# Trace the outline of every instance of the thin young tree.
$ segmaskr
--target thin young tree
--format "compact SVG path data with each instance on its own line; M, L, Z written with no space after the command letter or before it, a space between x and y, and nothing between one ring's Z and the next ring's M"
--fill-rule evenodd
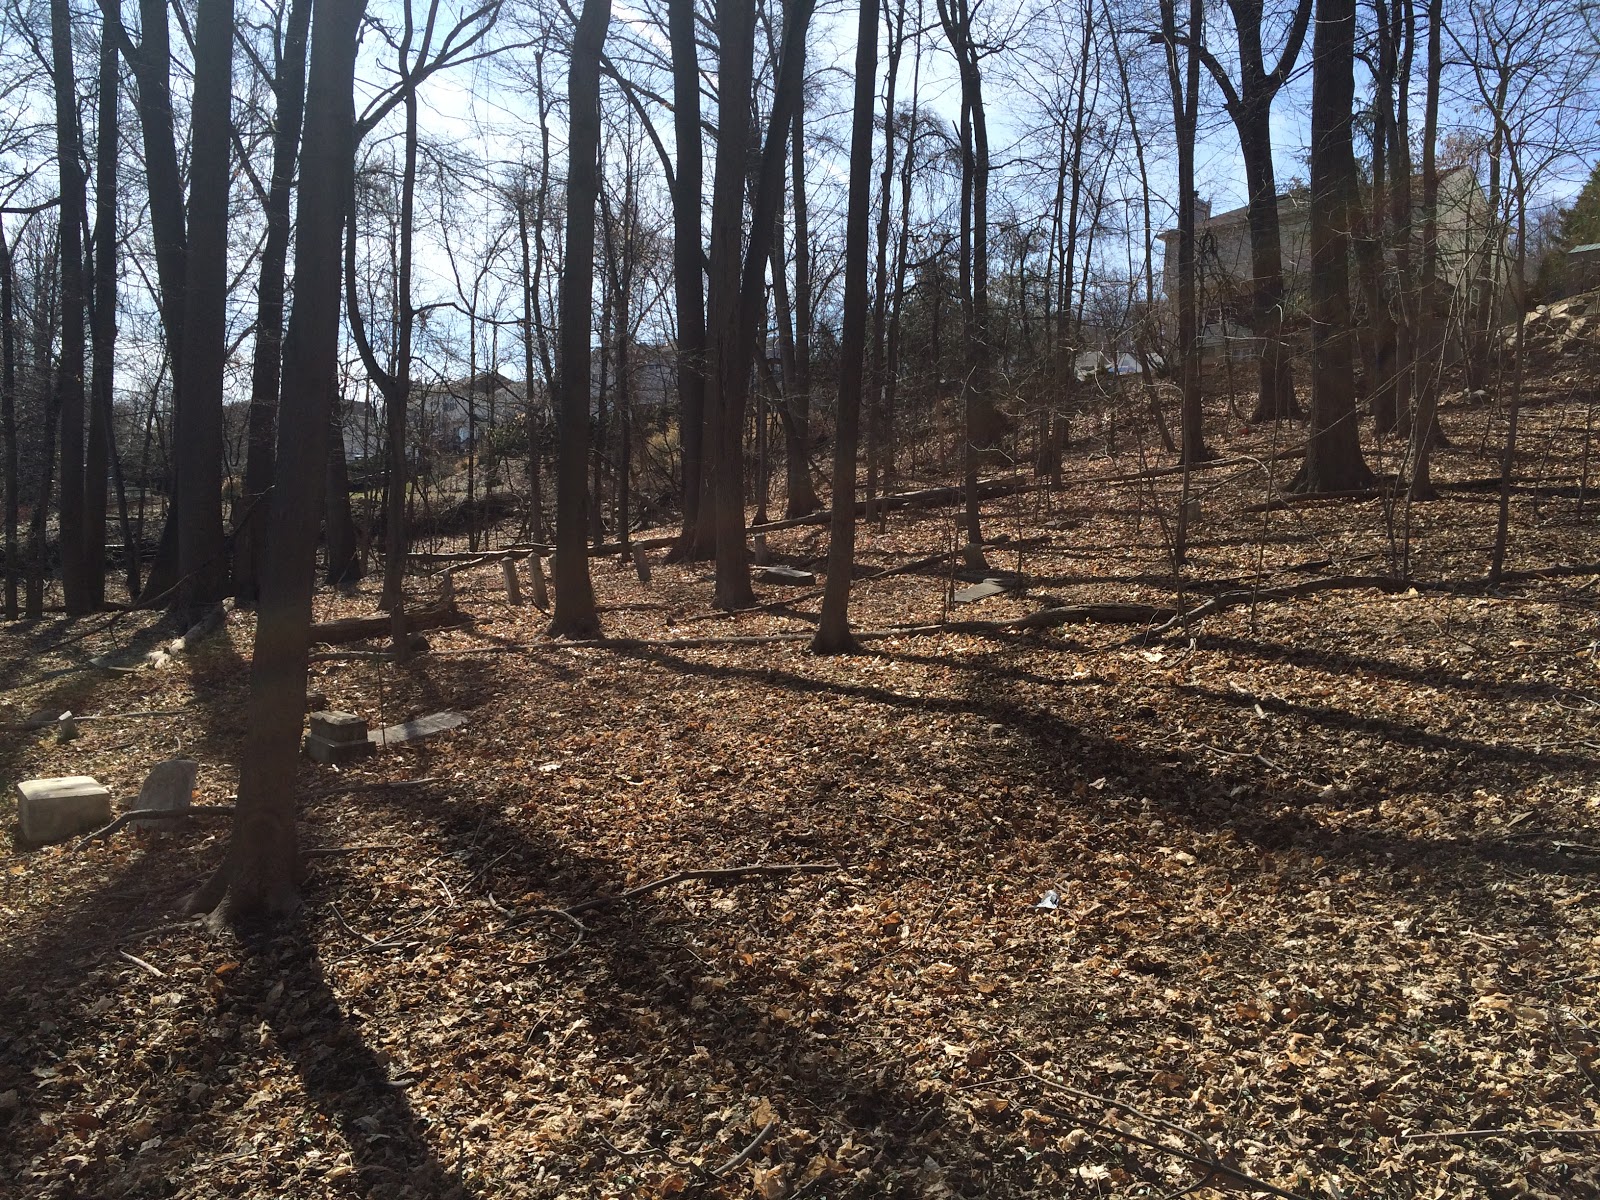
M873 132L878 25L878 0L860 0L855 67L855 88L850 157L844 272L845 288L841 327L840 366L826 586L818 626L810 648L816 653L841 653L854 648L848 617L855 540L857 455L869 313L868 258L872 197Z
M223 861L189 902L189 910L229 921L279 918L298 908L302 868L295 819L295 781L303 714L317 539L322 517L324 438L306 433L326 428L338 350L340 303L340 237L353 158L353 87L356 43L366 0L314 0L294 261L294 302L285 338L277 460L279 485L271 491L269 535L261 577L251 670L249 710L232 835Z

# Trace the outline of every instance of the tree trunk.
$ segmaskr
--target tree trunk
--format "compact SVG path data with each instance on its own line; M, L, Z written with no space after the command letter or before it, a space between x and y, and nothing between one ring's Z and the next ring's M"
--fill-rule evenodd
M1312 326L1312 389L1309 439L1304 463L1290 489L1302 492L1348 491L1370 487L1374 481L1359 447L1351 340L1353 336L1349 295L1350 217L1357 190L1351 131L1354 93L1353 68L1355 0L1318 0L1313 50L1312 133L1311 161L1309 314Z
M774 82L773 102L756 178L747 245L740 251L747 156L753 147L750 110L754 32L753 14L742 0L723 0L719 7L723 55L719 67L719 146L714 180L708 325L712 367L707 409L717 422L715 530L716 534L715 606L727 611L754 604L745 539L743 433L759 319L765 308L763 301L769 245L780 196L791 122L803 98L803 46L813 0L789 0L785 7L782 48Z
M317 533L321 518L325 439L304 432L327 428L339 339L340 232L352 173L354 60L364 0L315 0L300 193L297 206L294 303L286 334L277 460L279 484L271 493L270 530L261 576L251 672L250 706L232 834L225 860L191 900L188 909L232 921L282 917L298 907L301 868L295 823L295 786L304 703Z
M263 500L273 481L273 454L281 369L286 265L291 228L290 199L303 115L306 57L311 0L291 0L282 51L273 82L275 109L272 165L265 212L266 236L262 248L248 418L247 451L241 515L235 529L234 564L234 595L241 604L254 604L267 507Z
M597 162L600 138L599 90L600 62L610 11L610 0L585 0L574 34L568 80L569 134L564 260L560 283L559 335L555 393L558 406L559 438L554 614L548 630L554 637L591 638L599 634L599 619L588 569L586 469L589 451L590 372L595 219L599 182Z
M82 234L85 221L85 182L82 167L69 3L65 0L50 0L50 18L59 195L59 248L61 337L55 382L59 415L60 457L59 531L65 604L68 614L79 615L91 610L93 599L86 560L84 447L85 387L85 328L86 296Z
M840 369L826 585L818 625L811 647L815 653L840 653L854 648L848 617L855 540L857 448L862 398L868 315L868 252L872 199L873 122L878 24L878 0L860 0L844 268L845 287L841 328Z
M1413 501L1429 500L1436 496L1430 479L1430 459L1435 437L1439 366L1442 358L1442 329L1438 275L1438 176L1435 144L1437 136L1442 69L1442 26L1443 0L1427 0L1428 41L1422 152L1423 197L1422 256L1419 285L1420 296L1416 318L1418 350L1415 360L1415 408L1413 412L1409 453L1412 462L1409 495Z
M105 604L106 529L108 468L112 457L113 386L116 337L117 229L120 64L112 38L103 35L99 52L95 185L95 220L93 238L93 303L91 313L92 385L84 478L84 563L90 609L98 609ZM130 599L138 592L138 555L129 542L124 519ZM119 492L125 517L126 507L119 477Z
M17 384L14 273L11 247L0 227L0 450L3 454L4 496L4 616L10 621L18 618L18 588L21 571L18 534L20 470L16 415Z
M343 438L342 404L336 380L330 379L327 385L330 391L324 521L327 562L326 580L330 585L342 587L355 584L363 575L357 535L349 497L349 478Z
M181 356L176 359L177 391L175 448L179 575L175 609L188 618L223 595L227 577L221 504L223 374L225 366L232 53L234 32L233 0L199 0L196 18L188 232L190 241L185 284L184 327Z
M802 98L794 112L791 151L792 198L795 242L795 265L793 357L793 377L785 380L785 409L786 517L797 517L821 508L811 477L809 452L811 444L811 342L813 306L809 233L809 203L805 169L805 106ZM798 54L805 55L804 45L795 48Z
M1251 112L1240 115L1239 128L1242 156L1245 162L1249 200L1248 214L1252 267L1252 315L1255 335L1262 341L1257 400L1249 419L1252 424L1303 417L1295 394L1290 356L1283 339L1285 301L1282 269L1280 224L1272 153L1269 96Z
M705 255L702 230L703 166L699 69L694 0L668 0L668 15L674 86L674 135L677 153L677 168L672 196L674 282L678 339L676 358L679 405L679 428L682 451L683 526L676 557L694 556L705 477L705 420L707 356L705 295L703 285Z

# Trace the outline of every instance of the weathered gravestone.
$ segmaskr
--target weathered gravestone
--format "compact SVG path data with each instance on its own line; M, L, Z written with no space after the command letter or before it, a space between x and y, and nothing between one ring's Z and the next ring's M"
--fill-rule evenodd
M762 568L755 573L755 581L762 582L798 586L815 584L816 578L815 573L780 565L771 565Z
M313 760L326 765L342 765L372 753L375 747L368 740L368 727L365 719L346 713L325 711L309 714L310 731L305 740L305 751Z
M447 711L418 717L406 722L365 734L372 749L382 745L393 745L418 740L455 729L466 723L467 718L463 714Z
M172 759L157 764L148 774L142 786L135 809L180 812L189 808L198 771L198 762L190 759ZM159 820L141 820L134 823L136 828L149 829L170 828L170 823Z
M36 845L60 840L105 825L111 818L110 792L91 776L73 776L29 780L17 784L19 826L23 842Z

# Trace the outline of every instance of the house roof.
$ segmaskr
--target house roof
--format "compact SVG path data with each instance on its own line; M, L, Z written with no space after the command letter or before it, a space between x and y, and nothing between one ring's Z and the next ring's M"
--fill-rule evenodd
M1247 222L1249 208L1247 204L1211 216L1203 220L1197 220L1197 227L1214 229ZM1310 192L1308 187L1300 186L1278 195L1277 202L1281 211L1306 208L1309 204ZM1448 168L1438 174L1441 181L1468 169L1464 164ZM1177 236L1177 230L1162 231L1160 237L1164 239ZM1413 187L1421 189L1421 176L1416 174L1413 178Z
M1574 246L1568 252L1569 255L1573 255L1584 254L1594 252L1600 252L1600 242Z

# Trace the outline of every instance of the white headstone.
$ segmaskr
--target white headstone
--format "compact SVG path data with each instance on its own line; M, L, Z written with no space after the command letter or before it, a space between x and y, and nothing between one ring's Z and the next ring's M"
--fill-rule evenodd
M199 764L193 759L174 759L159 763L148 774L141 788L135 808L175 812L189 809ZM136 827L158 829L171 826L167 821L140 821L134 823Z

